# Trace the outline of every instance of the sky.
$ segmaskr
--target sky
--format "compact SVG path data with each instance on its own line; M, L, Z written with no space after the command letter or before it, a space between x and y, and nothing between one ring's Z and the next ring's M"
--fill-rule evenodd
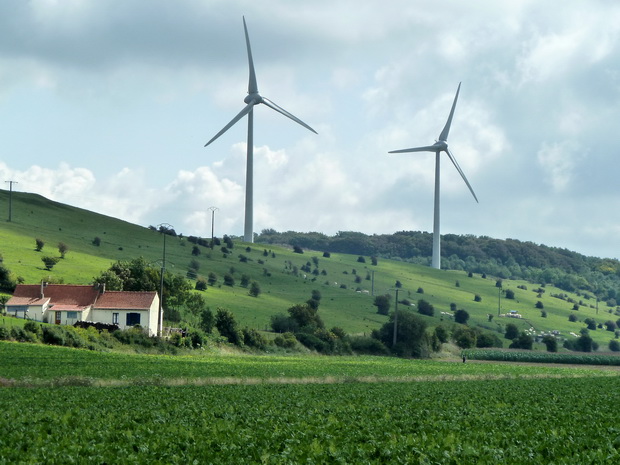
M261 104L254 108L254 232L266 229L321 232L332 236L341 230L387 235L399 231L433 231L434 153L387 154L391 150L433 144L446 122L458 84L462 84L449 138L450 148L479 199L478 204L445 153L441 159L441 232L534 242L599 257L620 258L619 171L620 123L620 3L614 0L495 1L429 0L315 0L306 2L279 0L2 0L0 10L0 188L7 190L12 179L14 191L37 193L51 199L146 226L167 223L185 235L211 236L211 207L215 207L215 235L243 235L247 117L207 147L203 146L243 108L248 84L248 66L242 18L246 19L260 93L315 128L317 135Z

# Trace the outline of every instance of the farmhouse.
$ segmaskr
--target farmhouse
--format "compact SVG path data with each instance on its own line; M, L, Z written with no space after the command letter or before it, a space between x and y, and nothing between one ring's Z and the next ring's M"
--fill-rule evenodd
M138 324L148 330L149 335L157 335L159 298L155 291L136 292L124 291L106 291L104 285L61 285L42 283L38 285L17 285L14 294L5 304L7 313L17 317L50 323L72 325L79 321L90 321L118 325L121 330Z

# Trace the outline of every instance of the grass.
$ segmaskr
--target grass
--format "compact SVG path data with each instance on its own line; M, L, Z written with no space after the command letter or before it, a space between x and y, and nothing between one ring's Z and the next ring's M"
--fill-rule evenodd
M572 293L564 294L578 302L582 299L585 304L576 312L572 310L573 304L550 296L561 291L548 285L540 299L533 290L539 286L523 281L503 280L503 287L515 292L515 300L503 299L499 302L495 278L469 277L466 272L439 270L395 260L379 259L377 266L371 265L368 256L365 263L358 262L358 256L332 253L330 258L324 258L321 251L306 251L302 254L295 253L288 247L244 243L236 240L233 250L225 256L217 246L214 251L200 246L200 256L192 256L193 245L184 237L166 236L166 261L170 270L185 276L191 259L199 262L199 275L205 277L212 271L218 276L218 282L202 293L211 309L223 306L233 311L241 325L261 329L269 328L270 317L310 298L312 290L319 290L322 296L319 312L327 327L339 326L351 334L368 334L388 320L386 316L377 314L372 295L389 294L393 300L396 280L402 283L399 299L407 299L414 303L423 298L435 306L435 317L425 317L431 327L441 323L453 325L451 318L441 312L450 313L450 303L470 313L470 326L478 326L497 333L501 337L508 322L516 324L522 331L533 327L536 331L558 330L567 337L585 327L583 320L589 316L602 324L608 319L615 321L618 317L601 304L597 314L594 301ZM50 201L38 195L14 192L12 222L0 221L0 254L6 267L24 283L37 283L42 280L72 284L88 284L115 261L142 256L155 266L160 267L164 236L147 228L81 209ZM45 270L40 258L45 255L60 256L56 246L60 241L69 245L69 251L50 272ZM258 298L248 296L248 290L239 286L242 274L259 283L262 293ZM613 333L600 329L589 334L605 349ZM498 303L503 314L511 310L517 310L524 319L510 319L498 316ZM0 189L0 212L8 210L8 191ZM236 281L233 287L223 285L223 276L231 271ZM535 305L539 299L543 304L548 317L543 318ZM35 251L36 237L46 242L42 252ZM567 319L571 313L578 314L579 322L571 323ZM102 239L100 247L92 244L95 237ZM247 256L247 262L240 262L239 255ZM476 294L482 298L480 302L473 301ZM310 272L300 270L308 264ZM527 291L516 286L527 286ZM311 273L316 268L318 275Z

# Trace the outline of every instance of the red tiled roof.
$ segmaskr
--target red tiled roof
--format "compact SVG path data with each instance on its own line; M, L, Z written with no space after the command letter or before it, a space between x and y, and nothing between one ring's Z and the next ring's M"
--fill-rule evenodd
M96 287L92 286L68 285L59 285L51 284L43 287L43 296L50 299L50 303L54 305L64 304L65 305L74 305L82 307L87 307L91 305L96 301L99 291ZM12 298L18 297L36 299L42 298L41 293L41 285L28 285L18 284Z
M134 292L128 291L106 291L105 293L101 294L96 303L93 307L99 309L136 309L149 310L157 294L155 291Z
M40 299L36 297L19 297L13 296L6 302L5 306L28 306L43 305L50 300L48 298Z

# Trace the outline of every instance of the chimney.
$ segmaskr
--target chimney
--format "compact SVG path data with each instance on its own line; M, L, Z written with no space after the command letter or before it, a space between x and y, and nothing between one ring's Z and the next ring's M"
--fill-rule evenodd
M41 280L40 294L40 298L44 298L44 289L47 285L49 283L42 281Z

